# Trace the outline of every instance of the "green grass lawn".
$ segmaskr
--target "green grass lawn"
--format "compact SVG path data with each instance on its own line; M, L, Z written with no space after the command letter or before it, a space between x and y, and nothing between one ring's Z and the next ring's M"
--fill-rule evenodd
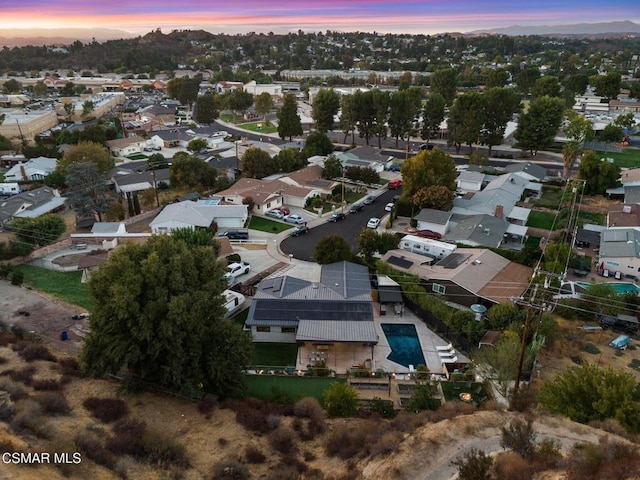
M525 242L525 246L531 247L538 248L540 244L541 237L531 236L530 235Z
M126 157L131 160L145 160L149 157L143 154L133 154Z
M293 225L282 222L268 219L261 217L256 216L252 216L248 228L251 229L262 231L270 233L279 233L292 228Z
M297 344L281 343L253 343L254 349L251 360L251 364L255 366L276 366L283 367L296 365L297 349Z
M466 389L466 381L460 380L455 382L451 381L443 382L440 383L444 397L446 401L459 400L460 393L471 393L473 401L478 402L481 398L488 397L483 384L473 382L470 387ZM482 387L479 393L474 393L480 385Z
M554 224L555 215L550 213L537 211L533 210L530 214L527 222L527 226L530 227L539 228L549 230L553 228L557 229L561 227L557 224L559 223Z
M533 205L543 208L547 208L555 210L559 209L561 202L571 200L571 192L567 191L563 198L563 187L544 186L542 190L542 195L540 199L533 201Z
M337 382L346 382L346 379L315 377L310 377L262 375L246 375L245 378L247 386L246 396L253 397L269 401L273 401L276 397L282 401L286 395L291 404L304 397L309 396L316 397L321 403L324 390L328 388L330 384Z
M615 164L620 167L627 168L640 167L640 149L636 148L627 148L629 147L623 149L623 151L619 153L615 152L605 152L597 151L596 153L602 158L614 158Z
M578 217L580 221L579 224L584 224L588 223L590 224L605 225L606 219L606 215L601 213L582 211L580 211Z
M81 283L81 271L67 272L60 272L29 265L22 265L17 268L24 273L24 284L73 304L80 306L90 311L94 308L94 302L90 297L87 290L86 284Z
M277 133L277 127L271 123L267 124L263 121L259 121L253 122L244 123L237 126L240 128L254 132L259 134L262 133L266 134Z

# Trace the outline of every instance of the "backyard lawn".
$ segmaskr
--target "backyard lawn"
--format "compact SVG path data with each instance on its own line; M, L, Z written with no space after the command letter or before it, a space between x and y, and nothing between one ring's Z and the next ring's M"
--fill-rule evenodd
M253 343L254 350L251 360L251 365L256 366L280 367L295 366L296 364L297 350L297 344L281 343Z
M277 400L292 403L306 396L312 396L322 402L323 393L328 388L330 384L337 382L346 382L346 379L342 379L322 377L275 376L273 375L246 375L245 377L247 388L245 395L269 401Z
M571 198L571 192L568 188L566 190L561 187L547 186L543 187L541 198L532 202L535 206L556 210L559 208L562 201L569 201ZM565 192L564 199L563 196L563 192Z
M602 158L613 158L616 165L623 168L627 168L640 167L640 149L636 148L627 148L629 147L623 149L623 151L619 153L615 152L600 152L602 151L595 152Z
M283 222L277 221L272 220L257 216L252 216L248 228L250 229L272 233L279 233L292 228L292 225Z
M529 218L527 222L527 226L537 228L549 230L556 229L560 228L559 223L554 225L555 215L551 213L536 211L535 210L530 212Z
M29 265L22 265L16 268L24 273L24 284L46 293L64 300L72 304L80 306L90 311L94 308L94 304L88 293L86 284L81 283L82 271L64 272L60 272Z

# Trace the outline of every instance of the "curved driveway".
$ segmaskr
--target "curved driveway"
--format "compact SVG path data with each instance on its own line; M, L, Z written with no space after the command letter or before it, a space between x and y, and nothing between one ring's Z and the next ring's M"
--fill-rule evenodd
M373 217L382 218L389 213L384 210L386 204L391 201L392 197L401 194L401 189L386 191L378 197L372 205L364 205L364 207L359 213L347 214L345 219L334 223L328 221L310 229L309 233L295 237L288 237L280 243L280 249L286 254L292 254L294 258L309 261L313 261L313 257L317 243L324 237L329 235L336 234L341 235L351 246L353 252L357 252L358 244L357 239L362 229L366 228L367 221ZM348 205L344 210L348 212Z

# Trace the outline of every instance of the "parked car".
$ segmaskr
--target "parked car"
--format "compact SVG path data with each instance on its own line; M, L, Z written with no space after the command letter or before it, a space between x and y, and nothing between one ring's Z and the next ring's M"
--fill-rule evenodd
M400 199L400 195L394 195L392 198L392 202L395 203Z
M337 222L337 221L345 219L345 215L344 213L336 212L337 213L333 213L329 219L330 222Z
M378 227L380 223L380 219L378 218L373 217L372 219L371 217L367 223L367 228L374 228L374 229Z
M402 186L402 181L399 179L393 179L388 183L387 188L390 189L396 189Z
M373 203L374 203L375 199L376 198L372 196L368 196L364 199L363 203L366 205L369 205Z
M231 240L237 240L248 239L250 234L246 231L239 231L229 230L231 231L226 231L218 234L219 237L225 236Z
M248 273L251 269L251 265L247 262L237 262L227 265L227 272L223 275L230 283L237 277L244 274Z
M298 236L302 234L305 234L309 232L309 228L305 225L299 225L292 231L291 236L297 237Z
M298 215L292 214L284 216L284 221L286 222L296 224L301 224L305 223L305 222L304 218Z
M427 229L423 229L425 230L418 230L414 233L418 236L426 238L439 239L441 238L441 234Z
M627 333L628 334L634 334L638 331L640 324L637 317L624 314L619 314L616 316L598 314L597 315L599 324L603 330L607 330L609 328Z
M285 215L284 216L283 212L278 209L273 209L275 210L271 210L266 213L266 216L272 217L278 219L283 219Z
M360 212L363 208L363 205L361 204L353 204L349 209L349 213L356 213Z
M290 215L290 209L284 206L282 206L278 208L279 211L283 213L283 215Z
M385 211L390 212L392 211L395 205L393 202L388 202L385 207Z

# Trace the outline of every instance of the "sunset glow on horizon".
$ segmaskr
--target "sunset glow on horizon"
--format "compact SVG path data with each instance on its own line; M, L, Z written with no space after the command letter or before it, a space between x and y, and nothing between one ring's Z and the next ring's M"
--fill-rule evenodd
M310 0L306 1L274 0L238 0L234 2L214 2L203 0L190 0L179 2L163 0L100 1L92 0L24 0L0 5L0 29L71 28L105 28L121 30L135 34L145 33L155 29L202 29L216 33L245 33L250 31L282 33L289 31L323 31L327 30L393 33L421 33L428 34L457 31L461 32L518 25L545 25L606 22L624 20L640 22L640 9L636 0L617 0L606 2L599 0L543 0L536 2L521 0L506 1L452 0L401 0L395 3L384 0Z

